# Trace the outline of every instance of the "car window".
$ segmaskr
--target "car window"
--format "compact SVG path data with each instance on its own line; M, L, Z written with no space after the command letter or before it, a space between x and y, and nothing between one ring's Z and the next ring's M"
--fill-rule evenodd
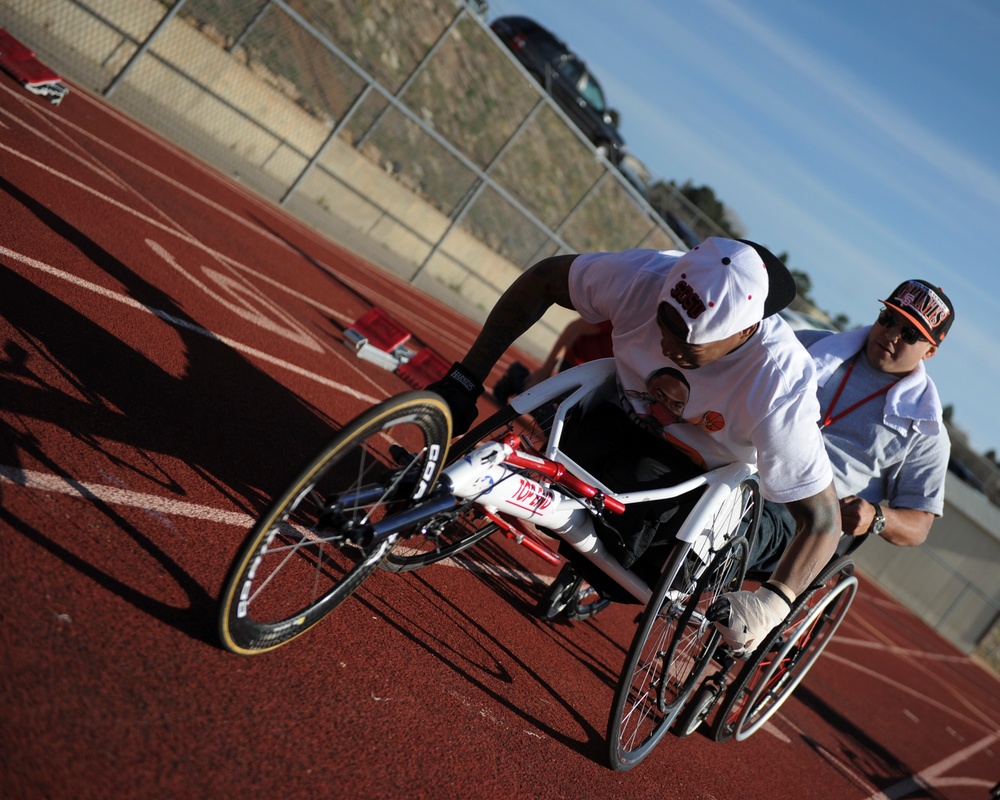
M581 76L584 72L584 68L581 62L572 55L565 55L555 64L556 68L562 77L566 79L571 86L576 86Z
M584 72L578 83L576 88L585 99L591 107L600 113L604 112L606 107L604 97L601 88L593 78L588 73Z
M542 35L531 37L530 41L537 48L542 60L558 65L560 59L566 51L564 47L556 40L548 36Z

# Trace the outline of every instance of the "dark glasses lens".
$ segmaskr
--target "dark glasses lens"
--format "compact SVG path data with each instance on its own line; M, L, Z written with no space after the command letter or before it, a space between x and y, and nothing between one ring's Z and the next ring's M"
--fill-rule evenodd
M923 335L914 327L902 324L893 312L886 310L882 310L878 318L878 323L887 329L897 325L900 325L900 335L903 341L907 344L912 345L924 339Z

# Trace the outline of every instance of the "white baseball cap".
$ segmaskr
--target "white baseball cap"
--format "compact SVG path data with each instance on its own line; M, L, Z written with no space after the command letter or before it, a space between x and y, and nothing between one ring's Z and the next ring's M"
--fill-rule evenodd
M669 304L680 313L688 329L687 343L702 344L725 339L757 323L788 305L795 296L794 280L785 265L765 248L752 242L715 237L710 237L680 257L667 275L659 302Z

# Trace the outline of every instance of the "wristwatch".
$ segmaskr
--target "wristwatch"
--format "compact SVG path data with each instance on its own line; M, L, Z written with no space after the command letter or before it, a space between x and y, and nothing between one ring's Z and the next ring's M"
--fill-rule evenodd
M876 535L880 535L884 530L886 526L886 520L880 505L876 503L874 504L875 511L875 515L867 533Z

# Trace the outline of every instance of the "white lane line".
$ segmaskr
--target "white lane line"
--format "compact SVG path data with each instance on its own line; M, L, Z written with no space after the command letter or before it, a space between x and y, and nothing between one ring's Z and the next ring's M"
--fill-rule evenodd
M140 303L132 298L105 288L0 245L0 254L32 268L66 281L74 285L137 310L148 313L176 327L186 329L222 343L248 356L282 368L320 384L337 390L342 393L371 404L381 402L386 396L376 397L359 392L347 385L310 371L279 358L225 336L213 332L163 311Z
M80 481L53 474L4 465L0 465L0 485L8 483L24 488L65 495L81 499L137 508L145 511L208 521L248 529L256 523L256 517L240 512L234 512L174 499L128 490L115 486ZM438 565L454 567L476 574L481 574L534 586L550 584L554 578L487 562L481 562L462 554L456 557L444 559Z
M890 686L896 691L909 696L918 701L918 705L928 706L946 714L960 719L982 730L990 730L990 723L985 716L982 723L968 716L964 710L955 707L955 703L949 704L930 698L926 694L899 682L893 676L862 666L855 661L839 655L828 648L823 654L824 660L838 662L846 668L851 669L869 677L876 681ZM833 638L831 645L835 644L837 640ZM979 716L983 715L982 711L978 709ZM977 708L970 711L976 712Z
M22 114L19 115L5 108L0 108L0 113L45 143L50 149L62 152L99 176L122 189L128 189L127 185L105 165L98 161L96 157L84 149L80 141L69 136L64 129L66 123L63 117L54 117L49 109L35 105L22 96L15 93L7 86L2 86L3 90L20 104ZM61 144L34 125L30 124L27 118L29 113L68 143L68 146Z
M937 789L947 787L974 787L988 790L994 783L976 777L956 776L946 777L945 773L983 751L992 747L1000 738L999 730L915 774L910 776L881 792L877 792L869 796L866 800L895 800L914 795L915 790Z
M862 640L838 635L831 641L840 646L848 645L861 648L878 650L897 655L932 661L951 662L964 664L968 662L968 657L950 654L934 653L906 648L891 644Z
M0 484L11 483L21 487L62 494L93 501L97 500L109 503L139 508L146 510L248 528L255 523L255 518L244 513L228 511L183 501L122 489L117 487L79 481L69 478L0 464Z

